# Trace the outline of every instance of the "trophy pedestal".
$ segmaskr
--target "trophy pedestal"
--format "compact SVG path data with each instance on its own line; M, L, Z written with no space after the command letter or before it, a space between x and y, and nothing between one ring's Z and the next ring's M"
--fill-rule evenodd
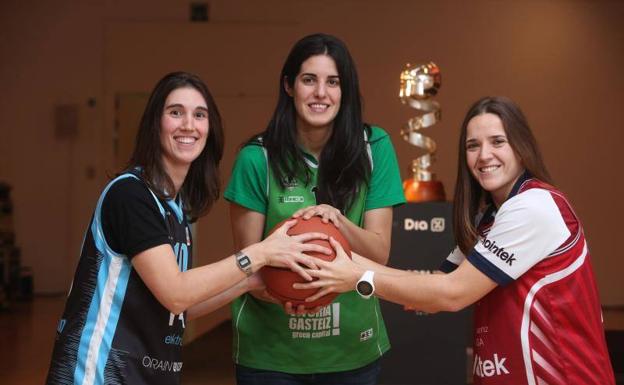
M408 202L421 202L442 201L446 200L444 188L441 182L436 180L420 180L417 178L411 178L403 182L403 188L405 197Z

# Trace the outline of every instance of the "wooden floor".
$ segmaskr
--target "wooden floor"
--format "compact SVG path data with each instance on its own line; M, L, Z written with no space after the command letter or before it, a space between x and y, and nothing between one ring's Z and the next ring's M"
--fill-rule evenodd
M43 384L48 368L56 326L65 301L65 297L36 297L32 302L12 303L9 310L0 310L0 385L10 385ZM231 336L230 323L226 322L212 331L198 338L184 348L184 371L182 384L187 385L234 385L233 368L231 357ZM609 330L624 331L624 310L604 311L605 326ZM618 384L623 379L619 378Z
M0 385L14 385L43 384L48 370L56 327L65 303L65 297L37 297L31 302L13 302L9 309L0 311ZM182 384L187 385L234 385L233 368L231 357L231 333L229 323L225 323L212 331L200 337L184 348L185 359Z

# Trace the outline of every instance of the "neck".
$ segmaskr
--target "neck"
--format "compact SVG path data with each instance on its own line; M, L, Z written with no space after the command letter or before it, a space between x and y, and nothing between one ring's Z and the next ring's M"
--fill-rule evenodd
M176 197L184 182L188 172L189 168L188 166L178 166L170 164L166 159L162 161L166 173L169 177L173 183L174 190L171 194L172 197Z
M323 149L332 134L333 127L329 126L325 127L308 127L301 125L297 127L298 137L298 144L318 160Z

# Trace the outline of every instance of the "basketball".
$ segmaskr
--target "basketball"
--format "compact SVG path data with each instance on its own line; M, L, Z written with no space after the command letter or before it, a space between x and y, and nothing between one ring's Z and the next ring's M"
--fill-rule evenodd
M265 266L260 271L261 276L265 284L268 293L283 303L287 302L291 302L294 306L303 305L307 308L313 308L319 306L324 306L332 302L339 293L330 293L312 302L305 302L305 299L315 294L318 289L295 289L291 286L297 282L303 283L307 281L303 277L287 268L278 268L269 266ZM288 235L296 235L309 232L320 232L332 237L339 242L349 257L351 254L350 246L337 227L332 223L323 223L319 216L315 216L307 220L299 218L297 223L289 229ZM329 248L333 253L329 255L315 252L305 253L309 255L328 261L333 261L336 255L328 240L314 239L316 240L307 241ZM281 226L291 218L276 225L271 231L271 233Z

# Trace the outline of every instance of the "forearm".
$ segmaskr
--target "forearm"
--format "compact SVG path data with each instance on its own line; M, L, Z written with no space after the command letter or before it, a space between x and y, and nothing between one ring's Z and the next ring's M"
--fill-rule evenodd
M372 270L378 273L389 274L387 275L398 276L409 275L412 273L410 271L397 269L393 268L387 266L373 261L360 255L356 252L352 252L352 260L365 270Z
M404 276L394 276L389 274L381 273L375 276L376 292L381 298L427 312L450 311L458 311L474 303L497 287L497 283L480 271L468 261L464 261L450 274L420 274L413 272Z
M388 262L390 246L390 235L364 228L358 226L343 216L340 221L340 230L350 244L353 251L377 263L385 265Z
M228 304L233 300L248 291L247 279L243 279L235 285L210 298L190 307L187 311L187 318L192 320L210 313Z
M469 305L470 302L463 300L461 293L448 280L448 276L439 274L428 274L424 275L411 272L401 275L395 275L384 273L375 273L375 293L378 297L388 301L404 305L408 305L416 309L430 313L442 311L458 311Z
M173 256L167 256L166 252L171 253L170 246L166 244L164 254L156 250L150 255L135 257L133 263L140 276L161 304L174 314L178 314L199 303L219 294L247 277L246 273L239 268L234 255L229 256L222 260L210 264L180 272ZM250 258L252 271L256 272L266 263L267 257L261 245L253 245L243 250Z

